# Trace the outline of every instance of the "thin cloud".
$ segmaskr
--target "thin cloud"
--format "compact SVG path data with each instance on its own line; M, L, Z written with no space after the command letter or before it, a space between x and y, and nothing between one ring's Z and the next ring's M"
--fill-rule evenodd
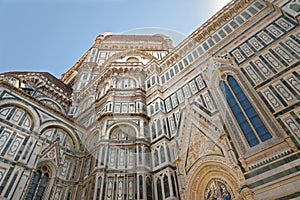
M42 3L62 3L60 4L69 3L100 3L119 2L123 2L126 0L28 0L25 2L22 0L0 0L0 5L4 3L18 3L22 4L29 3L37 3L41 4Z
M214 11L218 11L220 10L230 2L232 0L210 0L208 4L209 4L209 5Z

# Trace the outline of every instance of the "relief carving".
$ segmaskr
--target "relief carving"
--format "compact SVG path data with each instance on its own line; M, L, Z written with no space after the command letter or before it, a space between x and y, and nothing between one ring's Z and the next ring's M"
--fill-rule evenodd
M193 127L188 150L187 155L187 160L185 168L186 168L186 171L190 171L189 170L196 161L200 158L204 156L211 155L222 155L222 153L219 147L210 139L205 135L198 129L195 127Z

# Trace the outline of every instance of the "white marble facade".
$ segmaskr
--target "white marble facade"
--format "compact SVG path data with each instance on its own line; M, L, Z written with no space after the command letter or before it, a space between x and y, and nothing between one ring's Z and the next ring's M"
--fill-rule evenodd
M34 72L11 72L0 74L0 199L73 199L116 200L138 199L142 200L185 199L289 199L300 197L299 183L300 150L300 112L299 107L300 89L299 60L300 56L299 3L295 1L235 0L194 32L177 47L173 47L169 37L162 35L124 35L100 34L89 51L59 79L48 73Z

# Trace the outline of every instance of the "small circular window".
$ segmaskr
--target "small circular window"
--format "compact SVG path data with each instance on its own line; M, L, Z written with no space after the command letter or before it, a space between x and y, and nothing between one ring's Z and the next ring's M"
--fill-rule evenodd
M135 57L130 57L125 61L128 62L139 62L139 59Z

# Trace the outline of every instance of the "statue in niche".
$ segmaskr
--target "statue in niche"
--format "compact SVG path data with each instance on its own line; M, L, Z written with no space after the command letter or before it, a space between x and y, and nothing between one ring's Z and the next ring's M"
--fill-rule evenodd
M190 144L188 150L188 155L186 167L189 168L190 168L193 163L202 155L204 150L203 139L203 135L199 133L201 132L200 131L193 129L192 134L190 140Z
M213 179L208 185L205 191L205 199L208 200L229 200L233 199L233 194L231 189L226 182L221 180L222 179Z

